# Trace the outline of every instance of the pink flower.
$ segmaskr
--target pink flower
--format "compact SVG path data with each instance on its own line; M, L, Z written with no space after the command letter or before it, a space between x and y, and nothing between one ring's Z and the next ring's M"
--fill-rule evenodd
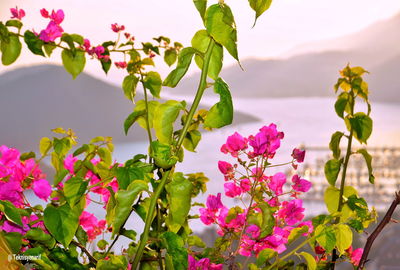
M294 225L299 222L304 218L304 208L302 208L302 200L298 199L293 200L289 201L284 201L282 204L282 208L278 211L277 216L281 219L285 220L285 222L289 225Z
M124 61L120 62L114 62L115 66L120 69L124 69L127 68L127 63Z
M314 229L314 228L311 221L305 221L300 223L296 226L300 228L302 228L300 227L306 226L308 227L308 231L302 235L305 236L306 236L312 233Z
M248 140L247 139L242 137L239 133L235 132L235 133L227 138L226 144L222 145L221 150L221 152L226 153L224 154L229 153L234 157L236 157L238 156L238 152L247 148L248 147L247 144Z
M64 14L63 10L59 9L59 11L58 9L56 13L53 9L52 12L49 18L53 21L58 25L61 24L64 19Z
M88 52L91 46L91 44L89 40L88 39L84 39L84 42L83 47L84 47L86 52Z
M286 182L286 176L284 173L280 172L279 172L270 178L271 179L269 183L268 182L268 187L277 195L281 195L283 192L283 186Z
M50 18L49 13L45 8L42 8L40 11L40 12L42 16L42 17L46 18Z
M20 184L20 182L14 180L10 180L7 182L0 180L0 200L7 200L14 204L14 205L18 207L24 205L22 194L23 190Z
M305 150L301 150L296 148L293 151L291 156L292 156L294 160L295 160L299 163L302 163L304 161L305 155Z
M292 186L293 190L301 192L306 192L310 189L312 184L308 181L304 179L301 179L297 174L292 177L292 182L294 183Z
M56 38L57 38L61 37L64 30L58 24L51 20L46 29L42 30L39 35L39 38L45 42L54 42Z
M229 163L224 161L218 161L218 167L220 171L224 176L225 180L226 181L233 178L234 176L234 170L233 166Z
M215 211L215 212L219 210L219 209L223 207L223 205L221 201L221 193L218 193L217 196L211 195L208 196L206 204L207 208L211 210L211 211Z
M246 233L250 234L253 239L255 239L259 237L260 235L260 228L256 225L253 224L249 226L246 229Z
M113 31L117 33L121 31L125 30L125 26L122 25L120 26L116 23L112 24L111 25L112 32Z
M79 159L76 157L75 157L71 154L67 156L64 160L64 165L65 169L67 169L68 170L70 174L74 174L74 166L75 162Z
M248 192L251 188L251 182L250 180L246 178L247 179L242 179L240 182L240 187L242 191L242 193Z
M350 256L350 260L353 265L358 266L359 264L364 250L361 248L359 248L351 252Z
M280 147L280 141L284 136L283 132L278 132L275 124L270 124L269 126L265 126L261 128L259 133L256 134L256 136L249 136L249 143L253 148L255 155L265 155L271 158L275 155L276 150Z
M33 190L36 196L45 201L47 201L47 200L50 195L52 191L51 187L48 181L44 179L39 179L41 180L34 181L33 186Z
M231 182L226 182L228 183L224 183L224 187L225 195L233 198L240 195L242 191L240 187L238 187L235 183Z
M20 20L24 17L25 17L25 11L22 9L18 9L18 7L14 8L10 8L11 13L12 15L11 19L15 19L13 18Z
M98 221L94 214L90 213L86 211L83 211L80 217L79 222L83 229L87 232L89 241L93 240L105 230L106 226L106 222L107 221L103 220Z

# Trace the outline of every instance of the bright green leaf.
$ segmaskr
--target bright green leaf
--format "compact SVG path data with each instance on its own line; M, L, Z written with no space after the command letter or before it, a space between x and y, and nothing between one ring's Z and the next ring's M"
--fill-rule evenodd
M123 90L126 97L127 98L132 101L134 101L134 98L136 94L136 89L139 78L131 74L129 75L127 75L124 79L122 85Z
M334 105L337 115L343 119L344 117L344 112L350 113L349 102L349 94L345 92L343 92L338 96L337 100Z
M346 251L344 250L348 249L351 245L353 240L353 234L349 226L345 224L337 224L334 228L335 235L336 241L336 246L341 255L342 254Z
M315 230L316 239L317 241L328 253L332 251L336 244L335 230L332 227L323 225L319 225Z
M130 184L132 182L135 180L143 180L144 178L144 172L141 168L135 167L118 167L116 170L116 175L118 183L119 189L127 189L127 188Z
M255 25L258 18L260 16L267 10L268 10L272 2L272 0L249 0L250 7L256 12L255 17L254 25Z
M167 254L171 257L173 265L173 269L176 270L184 270L188 269L188 253L183 240L180 236L172 232L166 232L161 235L161 239L162 239L167 251Z
M195 152L195 150L197 146L201 139L201 133L197 130L190 130L186 135L183 142L183 145L188 151Z
M303 256L307 263L308 269L309 270L316 270L317 268L317 264L314 257L310 254L306 252L300 252L299 255Z
M165 169L169 169L170 168L177 163L178 159L178 157L174 156L173 153L172 149L170 144L164 144L158 141L153 141L150 146L150 155L154 160L156 165L161 168Z
M352 117L347 117L346 120L346 125L349 131L351 127L353 130L353 136L361 143L366 143L372 132L373 126L373 122L371 118L369 116L362 112L358 112Z
M341 160L333 159L332 159L327 162L326 163L324 169L325 176L330 185L335 186L335 184L339 174L342 162Z
M72 76L74 80L84 69L86 62L85 52L77 49L74 55L71 50L64 49L61 54L62 60L64 67L67 70L68 74L69 72Z
M18 36L14 34L10 34L9 36L9 40L7 41L3 40L1 41L0 50L2 53L1 59L3 65L9 65L15 62L19 56L20 55L22 46Z
M256 264L258 267L262 267L265 263L276 256L277 256L277 252L274 250L269 248L265 248L267 249L264 249L260 252L259 253L256 260Z
M340 157L341 151L340 147L340 143L341 139L344 134L345 133L337 131L332 135L331 140L329 144L329 147L333 154L333 157L338 160Z
M147 89L149 89L152 95L157 98L160 98L160 93L162 86L162 81L159 73L151 71L147 73L144 79L144 84Z
M156 116L153 120L153 124L155 131L157 137L161 143L171 143L172 139L173 128L173 124L177 118L181 110L185 108L182 103L174 100L169 100L157 107L155 114Z
M233 106L232 99L228 85L220 78L215 81L214 88L215 92L220 95L220 101L211 107L205 119L204 126L208 128L219 128L231 124L233 120Z
M49 150L50 150L52 146L52 142L49 138L45 137L44 137L40 139L39 149L42 156L46 155Z
M176 68L172 71L170 73L164 81L163 84L165 86L172 87L176 87L176 86L186 73L189 67L193 57L196 52L195 48L189 47L188 47L181 50L178 56L178 63Z
M64 187L64 194L68 203L71 207L72 208L80 201L82 197L85 193L88 183L87 181L84 181L84 179L79 177L72 177L65 182Z
M146 111L145 110L141 110L139 111L135 111L133 112L128 116L124 122L124 127L125 135L127 135L130 128L139 118L146 115Z
M0 211L4 213L5 217L10 221L16 224L21 226L23 225L22 222L20 213L18 210L10 201L6 200L2 200L1 202L0 200Z
M200 15L203 21L204 21L204 19L207 7L207 0L193 0L194 4Z
M375 184L374 183L375 178L373 174L372 161L372 157L368 152L366 149L359 149L357 152L363 155L364 158L368 169L369 177L369 181L371 184Z
M169 66L173 65L176 62L178 55L175 49L166 49L164 53L164 60L167 65Z

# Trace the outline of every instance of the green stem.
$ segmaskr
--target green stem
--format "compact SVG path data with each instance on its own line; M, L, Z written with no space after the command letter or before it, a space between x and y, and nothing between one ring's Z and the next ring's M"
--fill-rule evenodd
M145 225L134 260L132 264L132 269L136 270L142 257L144 249L146 245L148 239L156 204L158 199L166 184L171 172L174 168L165 172L150 200L149 210L146 217ZM201 74L201 78L199 84L195 98L192 105L186 122L184 126L180 135L177 143L176 152L178 152L182 144L192 120L195 112L200 102L202 96L206 87L206 80L208 72L208 69L211 58L213 48L215 44L214 40L211 39L210 43L206 51Z
M146 117L146 128L149 141L149 143L150 145L152 141L151 128L150 130L149 114L148 99L147 88L146 88L143 80L143 76L142 73L140 73L141 81L144 92L145 107Z

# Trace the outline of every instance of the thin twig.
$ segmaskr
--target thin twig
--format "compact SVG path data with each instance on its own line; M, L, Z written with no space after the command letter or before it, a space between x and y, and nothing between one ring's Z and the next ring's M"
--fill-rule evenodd
M90 262L95 265L97 264L97 261L83 245L73 240L72 242L71 240L71 244L72 244L80 248L82 252L83 251L86 254L89 259Z
M364 268L365 264L368 260L368 255L373 243L377 237L382 231L387 224L391 221L391 218L396 208L400 203L400 191L396 191L395 196L396 196L387 212L382 220L375 229L372 233L367 239L367 241L364 247L364 250L358 266L356 270L360 270Z

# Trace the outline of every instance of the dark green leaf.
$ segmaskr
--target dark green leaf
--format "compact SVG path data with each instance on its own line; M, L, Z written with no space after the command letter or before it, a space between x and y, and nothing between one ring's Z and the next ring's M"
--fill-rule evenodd
M157 137L161 143L171 143L172 139L173 128L173 124L179 115L180 111L186 107L182 103L174 100L169 100L157 107L155 114L157 116L153 120L153 124L155 131Z
M255 25L258 18L260 16L267 10L268 10L272 2L272 0L249 0L250 7L256 12L255 16L255 20L254 25Z
M80 50L77 50L74 55L71 50L64 49L61 54L64 67L67 70L68 74L69 72L72 76L74 80L84 69L86 62L85 52Z
M214 4L207 9L205 16L205 25L208 32L213 38L215 41L225 47L228 51L235 59L239 61L237 47L237 34L236 27L233 15L230 8L227 4L219 5L221 4Z
M124 127L125 135L127 135L130 128L141 116L145 116L146 112L145 110L141 110L139 111L135 111L130 114L126 119L124 122Z
M191 203L192 183L188 179L184 177L183 173L175 173L172 178L171 182L166 185L167 197L169 205L169 209L167 218L166 223L170 231L177 233L182 226L187 220L188 215L191 207Z
M74 236L79 224L79 217L80 213L76 209L72 209L67 203L59 207L56 207L52 205L48 205L44 211L44 223L47 229L53 236L57 241L64 245L64 247L68 247L70 243Z
M88 236L87 234L82 227L83 226L78 226L78 228L76 232L76 238L77 238L79 243L80 243L84 246L86 246L86 244L88 241Z
M338 96L336 103L335 101L335 110L337 114L339 117L344 118L344 111L349 112L349 103L348 101L349 97L348 93L345 92Z
M332 135L331 140L329 144L329 147L333 154L333 156L335 159L339 159L341 154L340 143L341 139L344 134L345 133L341 132L337 131Z
M122 85L123 90L125 95L129 100L134 101L134 98L136 94L136 89L139 78L133 75L129 75L124 78Z
M54 180L53 186L57 187L56 186L69 174L69 171L66 169L64 168L62 169L56 173Z
M171 72L164 81L163 84L165 86L172 87L176 87L176 86L186 73L189 67L193 57L196 52L195 48L189 47L188 47L181 50L178 56L178 63L176 68L172 71Z
M375 184L374 183L375 178L373 174L372 161L372 157L368 152L366 149L359 149L357 152L363 155L364 158L368 169L369 177L369 181L371 184Z
M162 86L162 81L159 73L151 71L147 73L144 79L144 86L148 89L149 89L152 95L157 98L160 98L160 93Z
M2 200L1 202L0 200L0 211L4 213L5 217L10 221L16 224L21 226L23 225L22 222L20 213L18 210L10 201L6 200Z
M88 183L87 181L84 181L84 179L79 177L72 177L65 182L64 187L64 194L66 199L68 203L71 207L72 208L80 201L82 197L85 193Z
M21 21L19 20L8 20L5 25L11 27L9 26L14 27L18 28L16 29L21 29L23 25Z
M24 40L28 47L31 52L37 55L45 56L42 48L44 44L44 42L37 36L32 32L28 30L24 33Z
M141 168L133 167L118 167L116 170L116 175L119 189L125 190L130 184L132 182L135 180L144 180L144 172Z
M35 158L36 156L34 152L29 152L21 154L20 159L22 161L29 160L27 159Z
M327 162L326 163L324 169L325 176L327 180L330 185L335 186L336 181L340 171L341 165L342 164L341 160L333 159L332 159Z
M223 50L222 45L216 44L213 49L208 70L208 76L216 81L222 68L223 62ZM206 30L199 30L194 36L191 42L192 43L192 47L203 53L205 53L209 45L211 38ZM202 56L196 55L195 58L195 62L201 70L203 65L203 60Z
M14 254L19 254L22 244L22 239L23 235L20 233L16 232L12 232L6 233L5 231L1 231L3 232L0 232L0 238L2 234L8 243L8 245L13 253ZM3 246L2 248L4 248Z
M228 85L220 78L215 81L214 88L214 92L220 95L220 101L213 106L212 106L207 115L204 124L205 127L212 128L219 128L231 124L233 120L233 106L232 99Z
M372 132L373 126L373 122L371 118L364 113L362 112L358 112L352 117L347 117L346 120L346 125L348 129L352 128L354 132L353 133L354 138L355 138L361 143L366 143Z
M2 40L0 48L0 50L2 53L1 59L3 65L9 65L15 62L19 56L20 55L22 46L18 36L14 34L10 34L8 38L10 39L8 41Z
M76 150L74 151L73 155L74 157L79 155L83 153L88 151L89 150L89 146L86 144L84 144Z
M72 249L67 250L59 247L55 247L57 248L52 249L49 255L48 255L51 260L55 262L59 265L63 267L63 269L64 269L84 270L88 268L83 265L83 264L79 262L78 258L75 256L73 256Z
M126 190L119 190L115 195L116 202L115 211L115 217L113 221L113 226L112 237L113 239L114 235L119 233L121 228L125 222L128 218L131 212L133 203L137 198L140 193L148 189L148 184L141 180L136 180L131 183Z
M167 253L172 259L174 270L184 270L188 269L188 254L187 250L184 245L184 242L182 238L176 234L172 232L166 232L161 235L161 238L167 250Z

